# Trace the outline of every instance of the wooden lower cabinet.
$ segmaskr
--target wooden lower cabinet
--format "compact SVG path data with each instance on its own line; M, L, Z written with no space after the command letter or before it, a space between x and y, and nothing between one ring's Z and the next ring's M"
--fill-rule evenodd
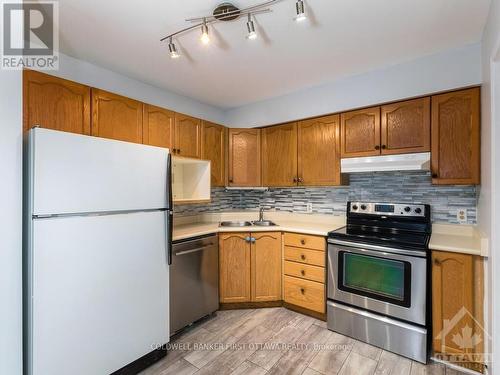
M483 289L483 262L481 257L465 254L437 251L432 252L432 287L433 347L434 353L446 360L446 355L459 356L463 358L465 367L481 371L484 365L478 357L472 355L476 353L484 353L484 342L487 338L487 334L484 330L483 305L484 294Z
M250 244L247 239L250 235L247 233L229 233L219 235L219 274L220 302L224 303L247 302L251 300L251 263Z
M325 314L326 310L326 246L326 242L324 237L299 234L295 233L284 233L284 273L283 280L284 286L283 290L285 303L292 305L321 314Z
M281 232L264 232L262 233L253 233L252 236L255 240L251 245L251 294L253 302L274 301L281 300Z
M225 303L281 301L281 232L244 233L225 233L219 235L219 244L220 302Z

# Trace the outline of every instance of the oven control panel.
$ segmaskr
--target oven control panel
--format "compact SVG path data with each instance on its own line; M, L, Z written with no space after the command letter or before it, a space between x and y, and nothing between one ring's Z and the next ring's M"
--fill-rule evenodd
M425 205L421 204L404 204L406 203L398 204L389 203L357 202L350 202L350 212L354 213L369 214L383 216L400 216L421 217L425 217Z

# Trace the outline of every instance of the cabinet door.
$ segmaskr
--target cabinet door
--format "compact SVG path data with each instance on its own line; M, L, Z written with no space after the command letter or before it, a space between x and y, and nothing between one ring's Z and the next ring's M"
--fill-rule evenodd
M177 113L175 115L175 154L179 156L201 159L201 120L196 118Z
M245 239L250 235L247 233L228 233L219 235L219 244L220 300L221 303L249 302L251 299L251 254L250 242Z
M253 233L252 236L255 240L251 246L251 289L252 301L256 302L267 301L277 301L281 300L281 232L266 232L262 233Z
M36 125L45 128L81 134L90 135L90 126L91 122L90 109L90 88L80 84L34 71L25 70L23 74L23 114L24 130L27 131Z
M174 142L174 112L162 108L147 104L144 105L143 130L143 143L150 145L172 149L173 148Z
M138 101L101 90L92 88L93 113L92 118L92 135L107 138L138 143L142 143L142 131L143 104Z
M261 186L261 144L260 129L229 129L228 134L228 186Z
M374 107L361 110L354 111L341 114L341 145L342 149L341 156L344 158L351 157L374 156L380 155L380 107Z
M480 184L480 94L479 87L435 96L432 97L432 164L433 184Z
M423 152L430 152L430 97L420 99L411 100L383 106L381 110L381 154L397 154Z
M319 186L340 185L340 136L339 115L334 115L315 119L298 122L298 179L299 185Z
M264 128L261 130L262 138L262 181L264 186L297 186L297 122L292 123Z
M474 311L473 296L473 256L465 254L451 253L447 252L433 251L432 256L433 264L432 268L433 332L433 347L436 352L452 354L464 353L466 348L461 348L459 344L454 340L454 336L461 338L463 333L462 329L467 326L471 328L474 327L473 316ZM444 328L445 320L449 320L455 322L450 328Z
M226 128L221 126L207 121L203 121L202 142L202 159L211 161L211 186L225 186L225 168Z

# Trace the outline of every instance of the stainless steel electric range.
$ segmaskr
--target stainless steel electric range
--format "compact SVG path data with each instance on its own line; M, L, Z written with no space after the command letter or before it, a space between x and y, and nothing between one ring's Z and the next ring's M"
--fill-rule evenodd
M428 336L430 320L428 311L429 301L429 254L428 245L431 233L430 206L421 204L408 204L348 202L347 213L347 226L329 233L328 244L328 255L327 316L329 329L423 363L427 363L429 343Z

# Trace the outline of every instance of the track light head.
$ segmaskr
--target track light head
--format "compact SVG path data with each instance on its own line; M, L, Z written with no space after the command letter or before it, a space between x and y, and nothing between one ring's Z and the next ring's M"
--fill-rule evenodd
M205 20L201 27L201 29L202 33L200 39L202 43L206 45L207 44L210 42L210 38L208 32L208 26Z
M175 45L172 40L170 37L168 47L169 49L170 57L173 59L179 58L180 56L180 55L177 50Z
M296 5L296 15L295 20L298 21L302 21L306 19L307 17L305 11L304 1L302 0L297 0Z
M248 39L252 40L257 38L257 34L256 32L254 23L252 19L251 18L251 14L248 14L247 29L248 30L247 39Z

